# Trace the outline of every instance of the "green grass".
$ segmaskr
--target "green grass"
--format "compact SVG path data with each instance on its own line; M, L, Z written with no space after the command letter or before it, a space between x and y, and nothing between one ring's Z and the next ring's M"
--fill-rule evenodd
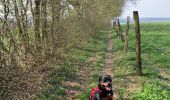
M167 91L166 87L163 87L160 83L156 82L155 83L145 84L142 89L141 89L134 94L133 96L133 100L170 100L170 94L168 90Z
M66 99L66 92L65 90L71 87L69 87L62 85L66 80L71 80L69 81L76 80L77 75L77 71L79 71L79 70L76 64L78 64L83 65L88 59L89 58L93 56L96 56L96 61L91 63L87 66L79 66L82 67L90 67L94 70L92 78L90 78L93 83L90 83L91 85L85 94L81 94L83 95L79 96L80 100L87 100L89 96L90 88L92 86L96 85L96 77L98 77L98 74L99 70L103 65L104 52L105 52L107 45L107 41L108 33L106 32L97 32L89 41L89 42L82 46L82 45L75 47L71 49L70 55L67 60L69 60L56 70L54 77L50 80L48 84L49 86L44 90L43 94L39 97L35 96L35 100L36 98L40 98L43 100L47 100L62 99ZM73 87L79 90L81 90L81 87L79 86L77 87ZM83 84L82 80L79 80L79 83L84 85L86 84ZM81 74L80 72L79 74ZM89 73L90 75L90 72Z
M169 40L170 34L170 23L143 23L140 25L141 31L141 39L142 57L143 77L136 76L135 63L135 39L134 26L132 25L130 26L129 39L129 47L128 52L123 52L123 44L120 39L116 38L116 33L113 34L114 39L113 42L114 47L113 54L113 73L114 77L113 80L113 84L117 87L113 87L115 91L119 93L119 99L148 100L169 100L170 94L170 54L170 38ZM41 99L48 100L52 100L55 98L61 98L66 96L65 90L67 87L62 86L62 82L66 80L73 79L76 75L76 69L74 62L84 63L88 59L93 56L97 59L88 66L93 69L89 71L89 74L93 73L88 83L86 90L75 99L80 100L88 100L91 88L97 86L98 75L100 71L103 66L104 58L104 54L107 47L107 42L108 32L97 32L94 37L90 39L89 43L83 47L76 47L71 50L71 55L69 59L70 63L66 63L62 68L61 66L62 73L58 71L56 75L49 83L51 88L46 89ZM80 81L82 85L86 84ZM79 89L82 87L77 87L75 88Z
M108 32L103 31L105 32L100 32L97 34L96 35L93 39L92 42L93 40L92 44L89 45L93 45L94 42L96 44L95 49L96 47L96 54L95 58L96 56L96 60L95 62L91 62L93 63L89 66L93 67L93 72L89 72L89 73L93 73L86 91L85 91L77 97L77 100L88 100L89 98L90 92L92 88L93 87L97 86L98 82L99 72L100 72L102 67L103 67L104 59L105 52L107 47L108 37Z
M169 40L170 34L170 23L141 23L140 26L141 32L140 30L141 36L141 44L142 58L143 76L141 77L136 76L135 63L135 39L134 26L132 25L130 26L129 39L129 48L128 52L125 53L123 50L123 44L120 39L115 38L113 42L113 44L115 44L113 57L114 55L113 64L115 78L114 81L117 86L119 91L118 91L123 98L128 98L136 100L169 100L168 96L170 95L170 71L169 73L170 67L170 38ZM120 91L125 88L126 93ZM114 37L116 34L115 32ZM125 28L125 26L122 27ZM141 98L143 97L144 99Z
M170 24L168 23L156 23L158 24L154 23L156 24L148 24L147 27L151 27L148 29L152 31L145 30L141 32L143 33L142 36L142 48L143 48L142 50L145 55L148 55L148 58L152 58L155 63L159 64L160 67L170 67L170 62L167 61L170 61L170 55L169 57L170 51L170 43L169 45L170 41L169 37L170 35ZM142 27L141 28L145 29L145 24L140 26Z

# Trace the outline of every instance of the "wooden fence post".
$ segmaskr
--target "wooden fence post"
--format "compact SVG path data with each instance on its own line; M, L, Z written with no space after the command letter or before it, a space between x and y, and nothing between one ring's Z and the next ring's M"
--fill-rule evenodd
M116 34L117 32L117 36L119 39L119 31L118 22L118 18L116 18L114 23L114 27Z
M137 75L142 75L142 71L141 58L141 42L140 29L139 20L138 11L133 11L133 15L135 28L136 38L136 71Z
M123 42L124 42L124 38L122 32L122 30L119 19L117 19L118 26L119 30L119 35L122 41Z
M129 30L130 20L130 16L127 16L127 26L125 34L125 38L124 36L125 40L124 49L126 53L128 50L128 36Z

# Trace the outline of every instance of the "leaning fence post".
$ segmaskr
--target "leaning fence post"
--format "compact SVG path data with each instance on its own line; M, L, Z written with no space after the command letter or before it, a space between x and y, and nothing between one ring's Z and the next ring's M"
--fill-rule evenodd
M139 20L138 11L133 11L133 15L135 28L136 38L136 69L137 75L142 75L142 71L141 58L141 42L140 29Z
M125 34L125 38L124 36L125 40L124 49L126 53L128 50L128 38L129 28L130 20L130 16L127 16L127 25Z
M117 34L118 39L119 37L119 31L118 22L118 18L116 18L115 21L114 26L115 24L115 31Z
M124 38L122 32L122 30L119 19L117 19L118 26L119 30L119 37L121 38L122 42L124 42Z

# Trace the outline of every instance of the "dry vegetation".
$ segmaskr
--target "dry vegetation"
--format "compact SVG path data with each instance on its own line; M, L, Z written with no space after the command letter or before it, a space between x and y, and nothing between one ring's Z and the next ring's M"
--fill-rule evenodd
M0 5L2 9L0 19L0 99L22 99L29 98L41 94L43 88L46 87L46 84L53 76L62 65L72 60L72 55L71 50L77 47L82 48L85 43L92 37L96 30L104 28L109 26L112 17L119 16L123 5L125 0L60 0L0 0Z

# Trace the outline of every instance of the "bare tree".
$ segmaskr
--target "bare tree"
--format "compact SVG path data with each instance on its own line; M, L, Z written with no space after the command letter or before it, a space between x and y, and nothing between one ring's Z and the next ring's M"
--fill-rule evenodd
M44 44L43 47L45 48L45 52L48 52L46 50L48 49L46 49L48 44L49 44L48 41L49 41L48 38L49 40L48 31L47 18L47 0L42 0L41 7L42 15L41 19L42 17L42 43Z
M19 29L20 37L21 35L22 44L24 48L22 48L26 50L26 52L30 49L28 48L29 44L29 38L27 30L27 16L26 18L27 14L26 16L27 11L27 7L28 7L27 5L26 8L24 8L26 7L22 8L22 6L21 6L23 2L23 1L20 2L16 0L13 0L15 15L15 17L17 21L17 24ZM25 13L24 10L22 9L26 9L25 10ZM28 3L26 4L28 5ZM20 6L21 8L19 8Z
M35 4L34 13L34 25L35 39L36 47L37 47L36 49L39 53L41 49L41 42L40 29L40 6L41 0L35 0Z
M48 76L53 77L46 74L53 73L51 66L56 65L62 67L61 65L70 60L71 49L77 47L82 48L88 40L92 37L96 30L108 27L108 22L109 24L113 16L119 16L121 11L121 7L123 6L124 0L66 0L0 0L0 3L3 7L3 17L0 23L1 28L0 33L0 62L3 67L3 69L0 65L0 79L4 80L0 84L0 96L1 94L5 97L10 97L6 99L25 99L30 96L39 94L44 84L42 83L46 83L48 79ZM116 6L119 5L119 7Z

